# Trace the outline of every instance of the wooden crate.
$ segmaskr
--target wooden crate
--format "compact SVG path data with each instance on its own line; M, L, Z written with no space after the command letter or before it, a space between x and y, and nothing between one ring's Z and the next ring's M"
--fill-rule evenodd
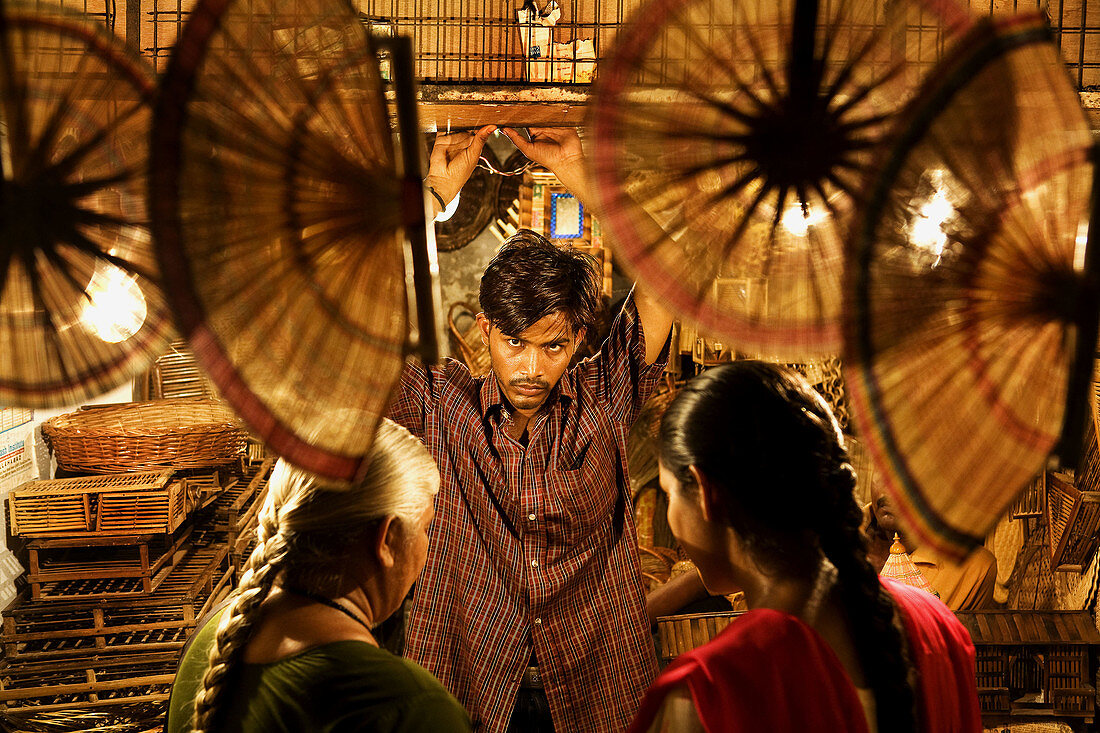
M219 582L220 577L214 578L215 565L211 565L215 558L225 569L223 573L227 582L232 572L229 562L228 547L187 547L183 557L178 559L179 572L171 572L160 582L157 592L163 592L165 596L185 600L191 600L211 591L212 584ZM42 584L42 594L58 598L75 599L122 598L146 596L140 578L95 578L60 581Z
M199 398L220 399L216 388L199 366L187 340L179 340L171 343L168 352L155 361L149 371L139 376L135 381L138 392L137 399L144 401L151 400L181 398Z
M74 596L54 594L73 587L79 588L90 581L107 580L131 580L125 587L134 589L131 594L139 595L152 593L182 558L188 553L181 546L190 538L192 528L188 528L171 540L159 535L148 535L112 537L41 538L28 542L28 573L26 578L31 587L32 599L36 601L84 597L80 592Z
M270 457L258 463L253 463L246 466L244 473L238 481L224 490L214 503L214 522L220 528L228 530L237 525L241 525L244 518L252 509L256 502L257 496L265 489L274 461Z
M81 578L41 583L40 598L44 600L58 600L117 599L147 596L151 593L145 590L146 585L142 577L118 577L114 578ZM217 548L188 548L181 553L173 553L173 562L183 564L187 559L198 557L202 563L209 560L210 552ZM162 586L170 587L173 582L178 592L178 583L185 582L188 575L181 575L168 572L157 584L157 590ZM226 564L228 565L228 550L222 547Z
M1045 510L1046 485L1045 473L1039 475L1020 495L1014 503L1010 515L1014 519L1044 516Z
M250 483L250 491L238 497L230 508L227 517L229 521L227 535L232 566L238 577L243 566L256 544L259 518L258 514L266 498L267 490L267 482L270 472L270 464L259 472Z
M182 606L163 609L148 609L140 617L123 626L101 629L94 635L84 635L64 630L57 632L41 632L38 638L29 638L4 644L5 658L15 661L55 659L68 659L85 656L99 656L115 654L145 653L155 651L181 651L194 626L194 619L187 623L180 619Z
M80 601L67 600L50 603L34 603L26 591L4 610L1 643L7 660L26 660L170 650L179 651L196 622L231 590L232 569L229 564L227 551L224 544L216 547L192 548L153 594L135 598L99 598Z
M200 511L214 502L227 490L236 485L240 480L239 476L244 474L244 467L234 469L239 475L235 475L227 471L216 471L209 473L180 477L180 481L184 483L185 493L194 511Z
M192 509L186 491L186 481L173 481L160 491L150 492L113 492L100 494L95 531L101 534L125 534L172 533L181 525Z
M98 531L98 511L100 498L117 493L142 495L163 492L171 474L170 470L128 474L32 481L23 484L11 492L8 499L11 531L13 535L46 537L53 536L67 536Z
M223 533L230 552L230 560L235 572L239 572L255 545L259 511L266 497L267 483L274 460L269 458L260 462L251 464L240 481L226 489L213 505L213 513L210 528L214 531Z
M163 597L181 600L194 601L200 598L208 598L219 590L228 586L232 576L232 569L229 563L229 552L227 547L226 546L193 547L188 550L192 555L190 563L181 563L180 571L171 573L163 582L157 592Z
M0 661L0 710L7 712L27 711L42 712L71 709L83 710L136 702L165 700L169 695L179 653L173 651L141 655L125 655L109 658L91 658L67 661L54 660L30 663L14 663L8 660Z
M1100 491L1080 491L1064 477L1048 472L1046 476L1046 511L1051 557L1051 568L1057 571L1081 572L1088 564L1097 545L1097 532L1100 528Z

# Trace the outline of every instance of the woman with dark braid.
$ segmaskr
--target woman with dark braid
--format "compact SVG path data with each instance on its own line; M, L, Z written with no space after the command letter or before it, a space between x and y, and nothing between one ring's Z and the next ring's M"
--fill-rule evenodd
M971 733L981 730L974 671L974 649L967 632L944 605L930 594L880 578L868 563L860 531L861 513L853 495L855 479L838 425L826 403L797 374L776 365L745 361L716 367L691 381L671 404L661 423L660 482L669 495L669 521L672 531L699 568L704 583L713 594L743 590L750 610L709 643L679 657L665 669L646 695L631 733L675 731L862 732L898 733L935 732Z
M404 429L385 419L377 431L366 476L350 486L331 486L280 461L275 467L259 517L258 541L230 603L197 632L181 663L170 698L167 733L261 731L373 731L395 733L468 731L471 725L463 708L424 668L380 649L371 630L399 607L426 561L427 527L434 517L433 498L439 487L438 469L424 446Z

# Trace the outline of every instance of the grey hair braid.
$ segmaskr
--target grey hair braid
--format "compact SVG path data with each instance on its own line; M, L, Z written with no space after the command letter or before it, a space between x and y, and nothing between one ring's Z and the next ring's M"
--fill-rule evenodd
M268 502L259 518L258 542L245 565L245 569L232 601L223 615L217 630L215 643L211 651L202 689L196 697L193 727L195 733L206 733L215 730L216 716L231 675L251 635L261 605L269 594L288 557L289 543L279 531L277 509Z

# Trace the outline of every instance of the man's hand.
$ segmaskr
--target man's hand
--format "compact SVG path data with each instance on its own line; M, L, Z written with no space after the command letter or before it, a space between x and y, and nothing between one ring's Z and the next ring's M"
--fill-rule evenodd
M581 142L575 130L571 128L528 128L532 140L528 141L520 132L510 128L501 128L503 132L527 158L546 168L556 176L569 191L588 208L594 203L589 195Z
M459 132L451 134L437 135L429 160L429 170L424 185L432 187L447 204L454 199L469 178L476 166L488 137L497 129L495 125L487 125L475 132ZM438 208L438 200L434 204Z

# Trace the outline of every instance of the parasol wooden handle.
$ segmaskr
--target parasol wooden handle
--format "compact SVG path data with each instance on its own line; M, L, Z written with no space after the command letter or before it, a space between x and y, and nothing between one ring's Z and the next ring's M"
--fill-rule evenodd
M1051 469L1064 468L1078 469L1082 454L1082 442L1085 430L1086 417L1091 411L1091 394L1089 389L1094 371L1097 341L1100 334L1100 254L1097 250L1100 246L1100 142L1094 139L1090 157L1093 164L1089 222L1082 268L1072 322L1072 339L1074 355L1069 374L1061 435L1050 462Z
M406 252L410 323L409 348L416 351L425 364L438 363L448 350L441 320L442 300L438 277L438 266L433 228L429 228L422 177L422 166L411 39L405 35L378 39L378 43L390 51L394 81L400 173L403 181L402 212L407 244Z

